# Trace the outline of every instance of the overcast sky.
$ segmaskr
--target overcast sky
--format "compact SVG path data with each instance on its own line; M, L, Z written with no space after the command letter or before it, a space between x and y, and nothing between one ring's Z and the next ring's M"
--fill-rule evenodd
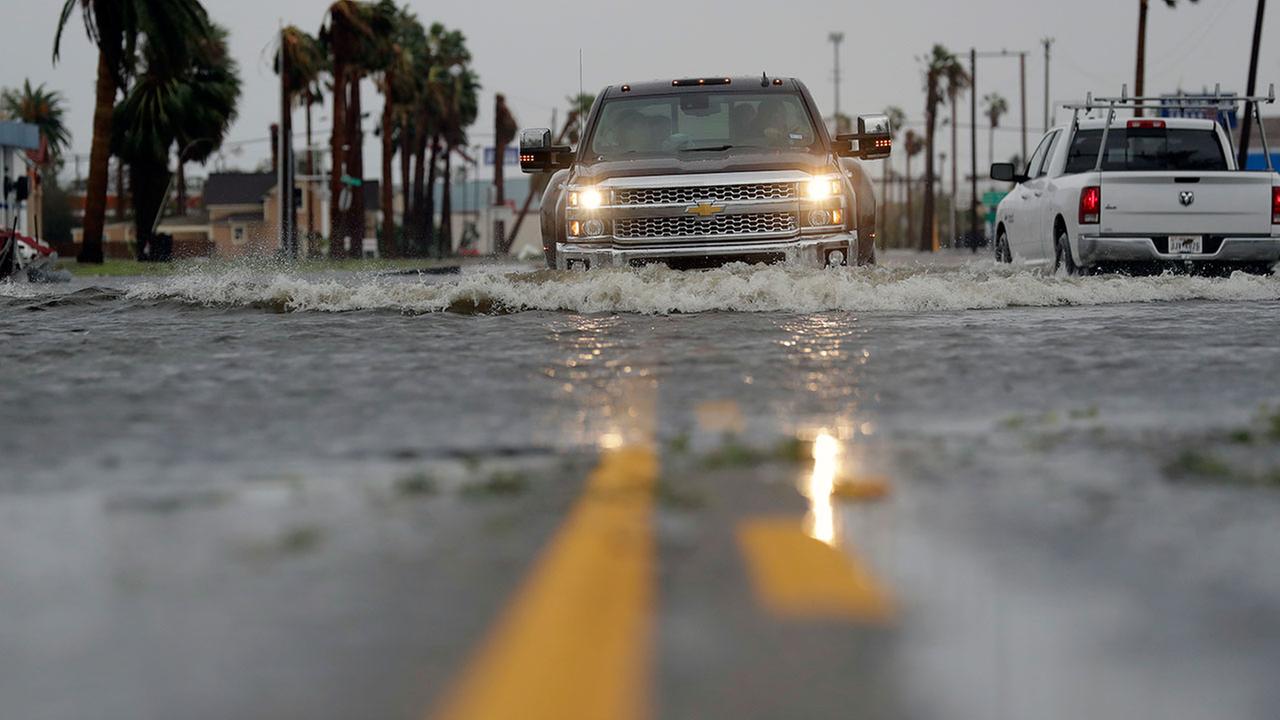
M940 42L959 54L976 45L980 50L1028 50L1028 117L1033 145L1043 125L1044 65L1041 37L1054 36L1051 99L1079 99L1088 91L1117 94L1122 83L1132 83L1138 0L899 0L883 2L635 0L631 2L539 0L524 2L430 2L411 0L407 4L426 22L437 20L466 33L483 86L482 117L471 133L473 145L491 140L493 93L503 91L522 126L547 126L553 109L578 89L578 48L585 57L584 82L590 93L609 83L665 77L767 73L805 79L826 115L833 103L831 30L843 31L841 102L844 113L876 112L889 105L902 106L914 122L924 115L919 57ZM1147 75L1149 93L1214 86L1244 91L1255 0L1203 0L1171 10L1152 0ZM212 18L230 29L232 50L240 66L245 89L224 162L231 167L251 168L270 153L264 137L279 108L270 61L274 35L281 22L317 31L328 3L321 0L205 0ZM60 0L4 0L0 86L15 87L25 78L44 83L66 95L75 152L88 154L96 56L76 17L58 67L51 66L50 53ZM1012 113L1004 122L1012 129L1018 124L1017 60L979 60L978 93L997 91L1009 99ZM1260 92L1280 77L1280 8L1268 16L1259 75ZM1006 158L1020 150L1020 133L1001 130L996 136L996 158ZM365 156L367 173L378 172L378 148L370 135ZM381 102L367 82L364 107L376 118ZM979 165L987 163L986 132L980 133ZM328 129L327 110L317 125Z

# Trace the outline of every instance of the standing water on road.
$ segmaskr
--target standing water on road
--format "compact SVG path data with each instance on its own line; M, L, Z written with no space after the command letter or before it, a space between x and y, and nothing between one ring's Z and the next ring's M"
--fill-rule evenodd
M307 275L277 268L199 269L166 277L78 280L67 286L0 285L0 324L6 381L0 388L0 647L0 694L13 717L418 717L437 705L577 497L598 453L626 438L642 393L662 469L656 481L653 689L657 717L846 717L856 707L867 717L1262 717L1280 701L1272 676L1280 657L1280 522L1280 277L1252 275L1055 278L980 263L819 270L739 265L697 273L659 267L580 273L479 265L452 276ZM841 454L841 473L883 479L888 496L874 504L838 499L836 471L822 487L830 516L820 539L865 566L897 606L892 619L873 625L773 618L736 553L733 528L755 516L805 516L806 499L796 483L809 469L777 451L781 440L813 441Z

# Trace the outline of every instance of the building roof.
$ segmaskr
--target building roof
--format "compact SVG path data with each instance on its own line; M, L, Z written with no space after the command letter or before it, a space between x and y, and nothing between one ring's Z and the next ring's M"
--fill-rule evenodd
M261 212L247 212L245 213L234 213L218 219L218 223L235 225L236 224L260 223L265 221Z
M203 190L205 206L261 204L267 194L276 185L276 174L272 172L252 173L224 172L226 173L212 173L208 176Z

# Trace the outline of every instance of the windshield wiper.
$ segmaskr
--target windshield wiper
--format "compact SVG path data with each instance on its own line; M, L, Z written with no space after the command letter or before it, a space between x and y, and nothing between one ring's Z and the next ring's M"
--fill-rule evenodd
M688 148L679 150L679 152L706 152L727 150L736 147L744 147L742 146L737 146L729 144L723 144L725 145Z

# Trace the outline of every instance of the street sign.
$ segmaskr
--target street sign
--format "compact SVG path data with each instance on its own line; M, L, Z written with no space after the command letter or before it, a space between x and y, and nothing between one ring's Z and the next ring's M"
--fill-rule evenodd
M999 204L1008 194L1008 192L992 191L986 191L982 197L982 204L986 210L985 218L987 223L994 223L996 219L997 208Z
M353 187L359 187L363 185L363 179L357 178L345 174L342 175L340 180L342 184Z
M504 155L504 166L509 165L518 165L518 148L514 145L506 147ZM487 166L493 166L497 149L493 147L485 147L483 152L484 164Z

